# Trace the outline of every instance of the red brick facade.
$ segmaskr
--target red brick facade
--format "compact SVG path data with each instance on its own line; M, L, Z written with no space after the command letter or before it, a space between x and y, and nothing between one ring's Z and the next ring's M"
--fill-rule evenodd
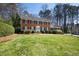
M46 31L50 31L50 22L46 21L34 20L29 20L31 19L26 20L22 19L21 22L21 31L32 31L37 32Z

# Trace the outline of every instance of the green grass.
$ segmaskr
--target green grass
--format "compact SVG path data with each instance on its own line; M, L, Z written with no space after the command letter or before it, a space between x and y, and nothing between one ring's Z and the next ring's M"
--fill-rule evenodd
M2 43L0 43L0 55L7 56L5 55L10 56L10 55L13 56L17 56L15 55L22 56L20 55L33 56L79 56L79 38L77 37L75 37L67 35L42 35L36 34L33 34L29 35L19 35L14 39L10 41Z

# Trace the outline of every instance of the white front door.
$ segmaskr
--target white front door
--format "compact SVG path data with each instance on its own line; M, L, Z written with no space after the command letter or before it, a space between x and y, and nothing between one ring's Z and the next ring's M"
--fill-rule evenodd
M40 26L36 26L36 32L40 32Z
M34 27L32 27L31 30L34 31Z

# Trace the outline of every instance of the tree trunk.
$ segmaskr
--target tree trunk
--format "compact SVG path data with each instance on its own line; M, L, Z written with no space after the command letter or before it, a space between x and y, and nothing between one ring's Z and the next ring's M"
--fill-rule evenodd
M71 26L71 34L75 33L74 32L74 24L73 20L73 16L72 14Z
M79 11L77 11L77 24L76 26L77 30L77 34L78 32L78 13Z
M57 16L57 26L59 26L59 18Z
M67 33L66 22L66 13L64 11L64 33Z

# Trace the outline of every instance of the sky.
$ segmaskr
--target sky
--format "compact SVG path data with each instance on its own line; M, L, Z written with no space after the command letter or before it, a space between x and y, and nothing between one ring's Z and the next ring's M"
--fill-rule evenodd
M39 11L42 9L42 5L46 4L44 3L23 3L22 2L21 7L26 10L31 14L38 15ZM47 3L49 9L53 9L55 5L55 3ZM74 5L79 6L79 3L74 3L72 4L70 5Z
M38 17L40 16L38 15L40 10L42 9L42 5L46 4L44 3L22 3L21 6L22 9L23 7L23 10L27 10L29 13L34 15ZM54 8L55 4L56 3L50 3L48 4L47 2L48 8L49 10L50 8L50 10ZM70 5L74 5L79 6L79 3L74 3L72 4Z
M44 5L44 3L24 3L20 5L30 13L36 15L38 15L39 11L42 9L42 5ZM55 5L54 3L50 4L46 4L48 5L48 9L53 9Z

